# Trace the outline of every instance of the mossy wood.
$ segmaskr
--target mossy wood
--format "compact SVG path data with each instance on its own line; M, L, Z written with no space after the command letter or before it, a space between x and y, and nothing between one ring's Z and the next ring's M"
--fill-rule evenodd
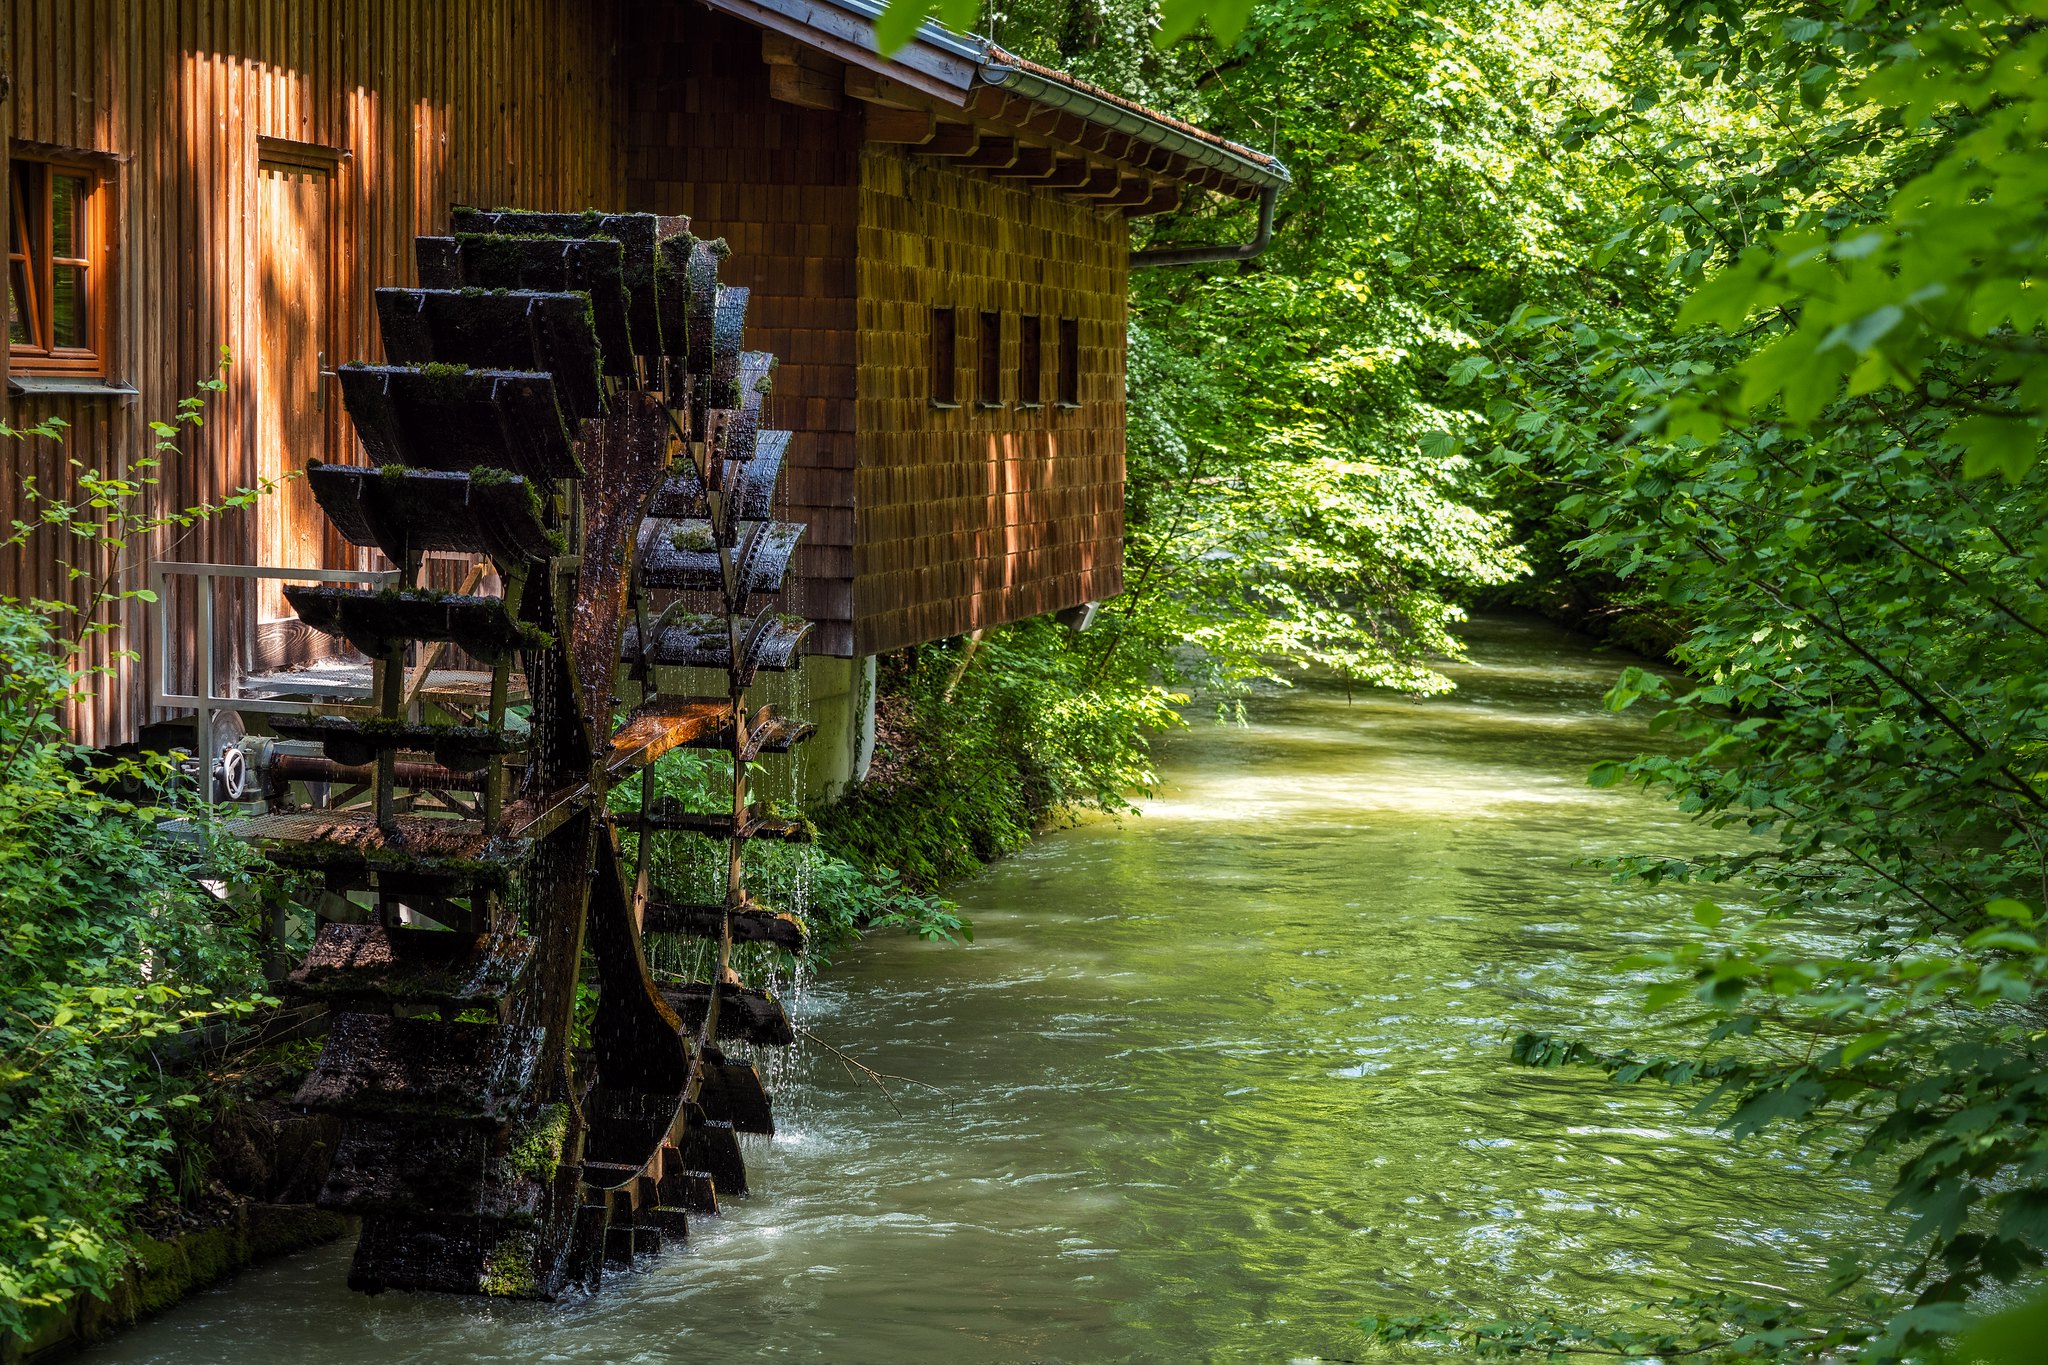
M768 515L789 435L761 426L774 359L740 350L747 292L718 286L723 244L696 241L678 217L462 210L451 237L419 240L422 288L379 291L387 365L345 367L342 393L374 468L319 466L312 483L321 506L350 542L379 547L400 567L402 586L377 593L323 586L289 590L303 623L353 644L375 661L376 717L283 719L279 736L320 742L333 762L368 765L373 802L361 810L278 811L247 824L280 863L322 873L329 890L373 903L375 923L324 923L290 987L337 1010L336 1024L298 1100L344 1121L321 1204L365 1219L351 1285L547 1298L687 1233L687 1218L747 1189L737 1132L773 1132L767 1097L752 1064L723 1055L716 1038L787 1044L795 1035L779 1001L738 981L730 957L736 941L802 948L802 924L747 897L740 849L748 838L802 835L749 801L747 763L806 739L811 728L746 704L757 671L794 667L808 624L774 609L803 528ZM718 749L733 756L731 802L720 812L679 812L643 796L639 811L613 821L606 792L681 747ZM450 641L492 667L488 705L473 723L433 725L407 713L407 652L426 641ZM678 829L726 842L726 894L712 905L649 904L646 835ZM643 950L643 927L717 943L711 980L656 986ZM499 591L452 595L412 586L433 549L486 556ZM402 797L409 779L456 770L479 799L469 814L424 815ZM668 664L724 669L725 696L664 695ZM587 1054L570 1048L578 977L594 961L598 996ZM517 667L532 713L524 725L507 712ZM641 834L635 866L622 856L621 830Z

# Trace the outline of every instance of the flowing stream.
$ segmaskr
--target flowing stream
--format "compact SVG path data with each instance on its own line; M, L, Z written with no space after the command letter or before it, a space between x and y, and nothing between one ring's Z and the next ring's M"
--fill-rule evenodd
M1626 953L1686 931L1690 892L1616 889L1576 860L1625 851L1689 852L1723 838L1680 819L1653 796L1585 785L1589 764L1639 747L1641 719L1604 713L1598 698L1625 660L1536 622L1500 617L1475 623L1457 694L1421 702L1310 684L1255 700L1247 726L1194 725L1163 743L1161 789L1138 816L1059 832L956 890L978 933L966 949L876 939L845 955L799 1001L798 1023L897 1081L893 1104L815 1045L775 1066L780 1136L748 1141L755 1195L693 1225L691 1242L589 1298L543 1306L346 1291L346 1245L257 1269L128 1333L89 1360L175 1362L663 1361L761 1356L841 1362L1296 1359L1369 1355L1354 1323L1369 1312L1560 1312L1725 1286L1769 1296L1816 1291L1831 1247L1887 1235L1874 1193L1821 1161L1757 1142L1733 1148L1665 1090L1616 1090L1584 1072L1526 1071L1506 1061L1508 1039L1525 1027L1630 1039L1639 992L1612 967Z

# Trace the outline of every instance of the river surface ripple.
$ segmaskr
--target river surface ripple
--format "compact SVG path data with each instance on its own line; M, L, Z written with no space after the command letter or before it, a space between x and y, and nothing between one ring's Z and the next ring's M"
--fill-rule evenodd
M893 1106L817 1046L772 1061L780 1135L748 1142L755 1195L695 1224L691 1243L589 1297L551 1306L347 1292L345 1245L293 1257L198 1297L89 1356L99 1362L661 1361L752 1356L839 1361L1279 1360L1368 1354L1353 1324L1367 1313L1566 1311L1721 1285L1773 1296L1817 1287L1830 1245L1884 1234L1871 1192L1818 1160L1756 1143L1732 1148L1665 1091L1618 1091L1583 1073L1529 1072L1506 1062L1508 1038L1530 1026L1626 1039L1639 995L1611 964L1682 931L1691 894L1616 888L1577 860L1625 851L1690 852L1718 839L1642 793L1588 788L1587 767L1640 745L1640 719L1604 713L1598 697L1625 661L1539 623L1511 618L1475 622L1456 695L1420 702L1310 684L1255 700L1248 726L1196 724L1161 747L1162 787L1140 816L1056 833L956 890L978 933L967 949L876 939L847 954L798 1001L799 1022L848 1053L898 1076Z

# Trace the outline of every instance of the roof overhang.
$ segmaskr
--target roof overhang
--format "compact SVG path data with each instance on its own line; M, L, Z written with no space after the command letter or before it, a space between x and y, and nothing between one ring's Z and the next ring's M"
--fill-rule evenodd
M927 21L907 46L887 57L877 50L873 30L884 0L703 0L707 5L949 107L1010 122L1009 102L1015 100L1070 121L1139 145L1149 175L1246 199L1268 197L1292 184L1287 168L1276 159L1010 54L990 42ZM1047 131L1042 136L1089 151L1101 151L1099 140Z

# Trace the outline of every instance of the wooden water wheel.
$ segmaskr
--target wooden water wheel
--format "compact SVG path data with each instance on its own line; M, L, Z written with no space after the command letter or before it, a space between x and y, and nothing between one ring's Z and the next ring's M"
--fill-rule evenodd
M760 425L773 358L740 349L748 293L716 282L724 245L691 238L685 220L661 216L457 210L451 236L418 239L421 288L377 291L387 364L344 367L339 384L371 466L314 466L307 476L322 508L348 541L381 549L401 573L385 591L318 586L287 590L300 620L375 659L375 716L320 714L278 721L280 738L323 746L325 768L355 774L368 792L359 808L277 809L247 827L280 865L319 873L364 922L322 922L291 987L332 1006L333 1026L298 1102L340 1116L342 1132L320 1203L363 1217L351 1285L549 1298L685 1231L688 1216L747 1189L737 1133L773 1131L756 1068L721 1053L720 1042L790 1043L793 1031L778 1001L731 971L736 942L801 948L802 924L749 898L742 852L748 840L802 833L749 801L748 764L802 741L811 729L746 700L758 672L794 667L808 624L775 609L802 527L773 519L771 501L789 435ZM637 808L618 814L611 789L683 748L714 749L731 757L731 805L715 812L673 809L643 780ZM661 830L724 843L724 898L671 904L650 895L647 847ZM460 724L408 715L406 677L452 645L489 672L475 715ZM716 943L710 979L664 990L650 976L642 936L686 935ZM425 554L477 555L484 593L416 587ZM586 1047L575 1046L578 975L587 957L598 989ZM691 695L682 679L722 671L718 695Z

